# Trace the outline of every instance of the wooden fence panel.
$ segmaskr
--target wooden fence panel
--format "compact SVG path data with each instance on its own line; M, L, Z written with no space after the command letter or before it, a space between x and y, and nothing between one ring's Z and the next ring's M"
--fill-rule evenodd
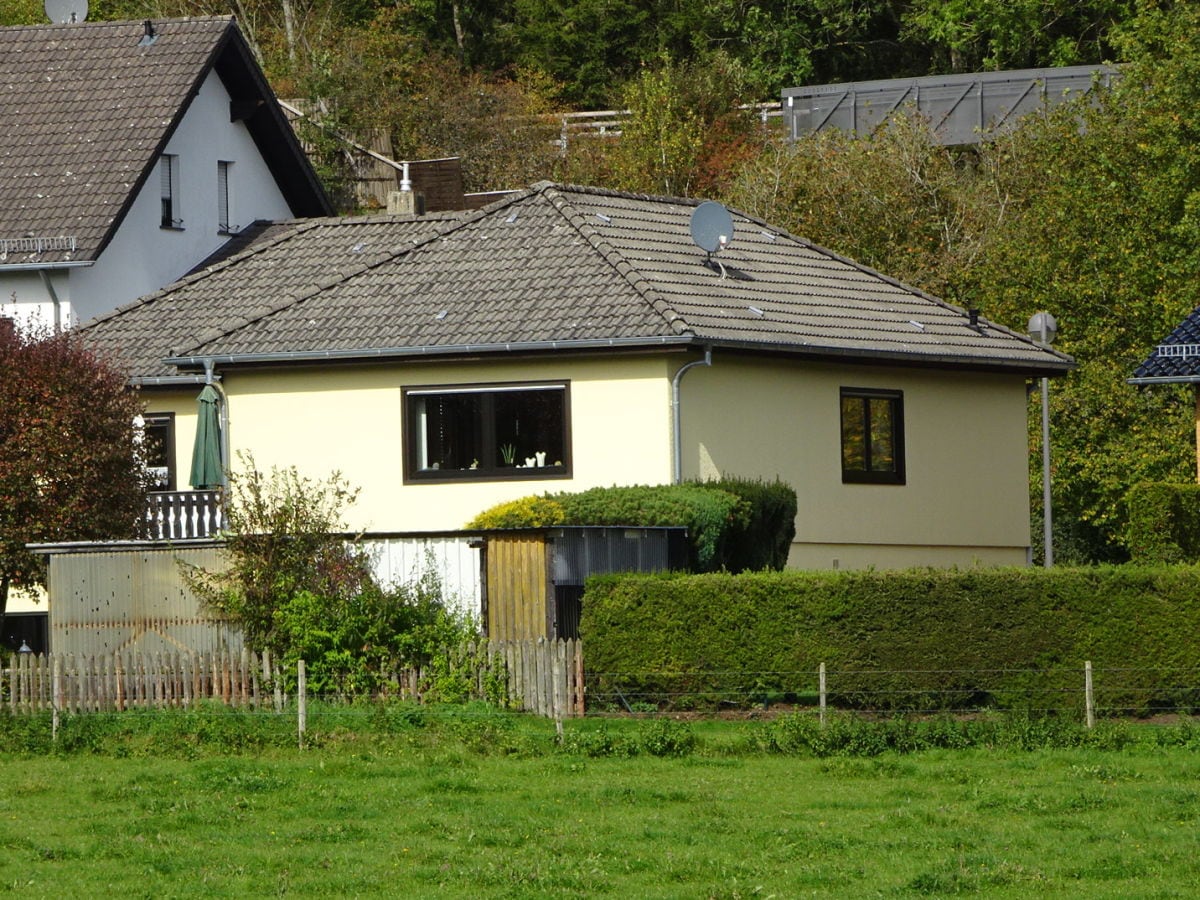
M67 655L56 660L62 672L55 697L54 656L19 654L12 656L7 667L0 668L0 691L7 686L9 711L14 714L25 714L54 709L70 713L119 711L132 708L187 708L199 700L212 699L240 707L267 705L263 695L272 679L258 677L258 657L244 650L239 659L233 660L226 654L217 656L175 652L147 654L133 652L93 656Z
M188 708L203 700L215 700L231 706L262 708L274 701L276 711L282 708L278 677L271 678L268 662L243 649L236 657L228 653L130 652L95 656L18 654L11 657L7 667L0 667L0 691L7 687L9 712L18 715L53 710L75 714L143 708ZM472 699L487 699L488 671L503 670L509 702L516 708L554 719L584 715L584 695L581 642L540 638L516 641L482 641L453 654L451 671L466 673ZM396 673L396 687L400 696L422 702L427 692L429 673L418 669ZM53 674L56 664L62 673L57 680Z

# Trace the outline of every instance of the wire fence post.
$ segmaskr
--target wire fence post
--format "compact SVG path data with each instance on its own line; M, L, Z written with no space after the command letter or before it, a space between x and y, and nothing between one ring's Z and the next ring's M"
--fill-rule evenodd
M298 715L298 738L299 748L303 749L306 730L307 709L306 672L305 660L301 659L297 661L297 693Z
M1093 681L1092 662L1089 660L1085 662L1085 692L1086 724L1088 729L1094 728L1095 724L1095 706L1093 688Z
M819 721L822 726L825 726L826 716L826 666L824 662L820 662L819 667Z

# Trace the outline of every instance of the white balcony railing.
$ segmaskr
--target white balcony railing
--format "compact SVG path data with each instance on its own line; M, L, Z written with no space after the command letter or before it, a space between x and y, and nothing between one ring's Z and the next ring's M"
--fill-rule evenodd
M146 495L145 534L150 540L175 540L214 537L220 530L223 522L221 492L214 490L192 490L185 491L151 492Z

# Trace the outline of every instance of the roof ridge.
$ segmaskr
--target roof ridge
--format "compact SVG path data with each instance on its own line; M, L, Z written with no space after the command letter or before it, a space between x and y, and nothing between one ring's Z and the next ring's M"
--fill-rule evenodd
M467 225L483 218L491 207L511 202L511 197L470 212L463 216L443 219L428 232L353 268L345 270L316 284L308 290L274 303L269 303L251 315L242 317L228 328L213 328L195 337L195 343L184 349L172 348L170 355L174 357L189 355L187 351L195 349L220 337L227 337L244 328L262 321L284 310L297 307L316 296L357 276L394 261ZM287 233L288 238L303 231L333 224L329 218L303 224L294 231ZM231 263L243 254L238 254L223 261L222 265ZM274 246L277 241L269 241L264 246Z
M691 334L695 331L687 322L650 284L637 268L606 240L602 238L564 194L559 185L543 181L536 186L555 208L581 235L621 277L625 279L676 334ZM631 196L607 191L608 195Z

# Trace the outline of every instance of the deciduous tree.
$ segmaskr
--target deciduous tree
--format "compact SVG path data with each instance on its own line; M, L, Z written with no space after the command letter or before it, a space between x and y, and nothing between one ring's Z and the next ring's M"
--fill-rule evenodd
M134 421L141 409L139 398L128 387L124 373L98 356L71 332L43 333L17 326L10 319L0 319L0 623L10 587L31 588L44 582L41 559L25 548L27 543L128 538L135 536L137 520L144 507L145 469L141 459Z

